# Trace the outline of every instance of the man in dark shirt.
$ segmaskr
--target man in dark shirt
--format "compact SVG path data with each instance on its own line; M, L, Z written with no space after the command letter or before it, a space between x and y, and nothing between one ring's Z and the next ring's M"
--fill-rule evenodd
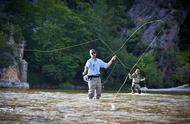
M131 89L133 94L134 94L136 90L137 90L140 95L141 93L141 91L140 82L145 80L145 78L141 78L140 71L139 69L136 69L134 73L131 75L129 72L129 79L132 79L132 84Z

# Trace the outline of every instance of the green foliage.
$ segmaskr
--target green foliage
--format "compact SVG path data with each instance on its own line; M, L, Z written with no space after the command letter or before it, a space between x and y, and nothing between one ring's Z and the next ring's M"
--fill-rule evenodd
M15 47L13 46L7 45L5 42L5 35L3 31L0 31L0 69L3 68L8 67L10 65L14 64L14 61L12 57L10 56L12 55L14 50L15 50Z
M10 66L10 65L14 65L14 60L13 60L9 58L3 58L3 56L1 54L0 56L2 59L0 61L0 68L3 69L1 68L6 68Z
M111 67L104 73L103 74L103 81L107 81L103 83L105 83L105 89L113 89L113 87L115 88L119 88L120 86L124 81L127 75L134 64L135 62L136 64L137 59L136 57L128 53L127 52L125 49L121 49L118 53L117 56L119 60L113 63L112 67ZM109 42L111 44L109 45L113 51L115 51L122 46L122 42L119 40L115 38ZM131 83L132 82L128 81L125 83L130 85ZM109 76L110 74L110 78ZM108 50L109 52L109 49ZM114 65L115 64L117 65Z
M113 34L115 36L121 31L121 27L130 23L126 21L126 10L128 10L131 6L133 4L133 0L125 1L127 0L120 0L114 1L106 0L102 0L101 2L99 1L95 4L99 4L94 7L98 8L96 7L99 6L99 8L94 10L99 12L97 13L100 14L101 12L101 14L105 20L107 24L107 26L109 26L110 27Z
M176 51L176 60L179 60L176 62L178 62L176 66L178 66L175 69L175 70L172 77L173 81L176 82L181 85L181 84L185 83L189 83L190 81L189 75L190 71L190 49L186 50L188 51L179 52L181 51Z
M189 40L190 38L190 30L189 26L190 28L189 20L190 16L188 14L188 16L185 20L180 29L179 35L179 39L177 40L178 42L177 43L181 51L185 51L190 48Z
M163 86L161 77L158 69L157 68L155 61L155 59L154 55L150 54L146 54L140 62L139 62L137 66L139 67L141 71L145 73L146 82L146 86L149 88L158 88Z
M5 37L3 32L1 30L0 33L0 48L2 48L5 44Z
M51 77L55 80L59 81L59 82L63 80L70 81L74 81L71 79L73 79L76 73L76 72L72 70L76 70L78 66L77 63L76 63L74 58L69 56L67 56L65 57L56 59L56 63L55 61L51 61L54 63L50 64L46 64L42 66L42 72L47 76Z
M126 24L127 28L131 28L135 27L134 21L133 21L131 17L127 16L126 20Z
M127 51L131 53L133 52L134 55L138 55L141 54L141 50L145 49L144 48L144 45L143 44L139 45L136 44L139 43L141 41L142 33L139 31L137 31L127 42ZM131 30L128 34L128 36L131 36L133 34L134 30Z
M180 23L181 22L181 18L183 18L183 16L182 11L175 9L173 10L173 14L178 22Z
M162 5L161 3L161 7L166 8L164 9L168 9L168 1L164 0L166 1L163 1Z
M88 49L95 48L98 52L98 57L102 59L107 63L111 57L112 51L110 50L117 51L124 43L119 39L117 34L121 31L121 27L133 28L134 24L131 18L126 16L126 12L134 2L134 0L116 0L112 1L108 0L38 0L35 4L26 0L14 0L9 2L9 4L5 10L9 16L4 19L0 19L0 27L3 27L3 31L0 34L0 41L4 41L4 40L8 33L13 32L15 40L18 43L24 40L26 41L26 50L32 49L33 51L35 49L47 52L26 51L24 57L29 63L29 81L33 87L44 87L45 85L56 86L81 85L83 82L81 72L82 72L86 61L89 57ZM137 56L141 55L146 46L139 43L142 33L139 31L133 35L127 43L125 47L118 52L117 55L120 61L117 60L113 71L111 72L114 65L108 69L101 72L103 81L107 80L106 87L112 89L121 86L125 78L138 59ZM138 66L146 75L147 80L146 81L148 87L159 87L163 86L160 75L155 62L154 55L148 54L140 62ZM92 40L99 39L106 41L110 48L109 48L99 40L92 43L73 48L62 50L56 50L58 49L67 47ZM168 25L162 25L161 27L166 29ZM131 85L131 81L127 81L127 85ZM128 36L134 32L133 29L128 35ZM2 42L0 42L0 47L3 47ZM185 62L181 61L183 67ZM54 49L56 51L49 52ZM106 78L110 74L109 79Z
M169 22L164 22L166 23L161 23L161 28L165 30L168 29L170 29L172 26L173 25Z
M190 83L190 75L189 77L190 69L190 63L186 63L184 66L176 68L176 70L173 76L174 79L178 82L180 82L180 84L189 83Z
M182 2L181 0L175 0L174 7L172 8L177 9L181 9L183 7Z
M46 88L47 86L47 81L46 83L44 78L45 78L41 73L33 72L34 71L30 72L29 72L28 77L27 77L30 84L30 88L40 88L38 87L42 88ZM31 69L29 70L30 71L31 71Z
M26 25L24 24L29 24L29 23L32 19L33 12L32 5L28 0L13 0L15 1L10 1L7 7L6 9L5 7L5 12L6 10L9 14L10 15L11 15L9 19L8 20L10 19L12 23L13 21L14 25L16 23L20 25L21 26Z

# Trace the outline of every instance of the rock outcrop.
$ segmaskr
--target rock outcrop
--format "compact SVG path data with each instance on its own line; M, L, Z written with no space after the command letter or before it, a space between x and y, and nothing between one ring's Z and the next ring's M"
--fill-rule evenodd
M175 40L176 39L179 32L180 27L185 19L189 11L189 7L187 5L184 7L182 2L178 3L180 1L174 0L135 0L134 4L133 5L127 13L128 17L131 19L135 26L135 27L131 28L125 27L122 32L126 32L124 36L121 32L121 37L122 35L124 40L127 35L128 37L129 32L135 29L144 23L149 21L156 20L161 20L164 22L157 22L149 24L140 29L142 35L137 45L140 43L145 45L146 46L147 46L152 42L155 37L156 39L153 46L151 46L152 50L150 51L153 51L157 53L159 59L158 62L158 66L162 74L163 78L167 80L167 77L170 77L171 70L170 70L172 65L171 58L167 55L169 51L174 51L177 47ZM161 33L158 35L159 31Z
M19 43L15 43L14 36L15 35L11 32L7 39L5 44L9 47L11 47L13 48L12 51L2 51L0 54L0 58L1 62L5 62L4 63L0 68L0 87L7 88L29 88L29 84L27 82L27 72L28 64L23 58L24 45L24 41L22 41Z

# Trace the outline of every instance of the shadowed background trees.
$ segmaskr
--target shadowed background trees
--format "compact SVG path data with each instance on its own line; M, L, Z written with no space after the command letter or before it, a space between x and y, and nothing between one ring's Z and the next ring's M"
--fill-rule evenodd
M101 39L107 43L114 52L122 46L123 42L120 36L122 27L134 27L133 21L128 17L126 13L135 2L132 0L116 0L112 1L106 0L29 0L14 0L12 1L8 1L1 13L6 13L5 15L1 14L0 21L0 51L11 50L11 48L7 48L5 42L8 32L12 31L17 42L24 40L25 42L25 50L24 57L29 64L28 81L33 88L63 88L69 86L83 87L84 83L82 80L82 72L86 61L89 57L88 49L95 48L98 52L98 57L102 58L105 61L109 61L109 58L106 58L112 54L110 50L99 40L81 46L68 49L56 50L57 49L63 48L97 39ZM163 83L162 77L157 66L156 54L152 53L147 53L137 66L141 70L147 79L145 83L149 88L153 87L155 88L173 86L189 82L189 76L183 73L188 73L189 63L189 46L185 46L182 44L188 44L189 29L184 28L178 41L181 49L176 51L179 58L176 66L176 70L171 78L171 82L176 82L174 83L167 82ZM118 60L113 71L112 72L110 67L108 70L102 70L103 81L106 80L105 89L113 89L120 86L123 82L127 74L131 68L136 62L146 47L141 44L137 47L136 45L141 36L141 32L139 31L127 42L125 47L120 51L118 52L118 56L125 65L125 68ZM1 59L1 66L4 67L12 63L7 63ZM33 51L28 51L30 50L38 50L45 51L47 52ZM128 86L132 83L128 80L127 85ZM187 36L183 36L184 33Z

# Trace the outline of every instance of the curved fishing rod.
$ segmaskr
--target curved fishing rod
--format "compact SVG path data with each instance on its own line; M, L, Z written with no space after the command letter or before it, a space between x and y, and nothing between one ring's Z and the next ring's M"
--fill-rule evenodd
M61 48L50 50L44 50L30 49L26 49L23 51L29 51L40 52L44 53L53 52L57 51L71 48L79 46L90 43L96 41L100 40L103 44L104 43L113 54L111 55L115 54L121 50L129 39L140 29L144 26L151 23L158 21L159 21L163 22L160 20L153 20L155 21L150 21L141 25L140 27L135 30L123 44L118 50L114 52L109 46L110 45L108 45L101 39L97 39L89 41L79 44L78 44L71 46ZM126 67L125 64L122 63L120 59L118 59L123 66Z
M110 72L105 81L102 82L105 82L101 84L103 85L107 83L107 81L111 75L111 74L115 68L117 63L116 61Z
M116 54L124 47L127 42L128 41L129 41L132 36L139 30L146 25L149 24L157 22L159 22L163 23L165 21L161 20L153 20L148 22L147 22L138 27L125 41L124 39L124 42L120 48L114 52L112 52L112 54L106 58L105 59L109 58L110 57L115 54Z
M127 73L127 75L123 83L120 87L119 89L114 96L114 97L111 104L111 110L115 110L114 100L115 101L116 100L118 93L119 93L126 82L128 78L128 74L130 73L131 73L131 72L138 63L142 58L148 50L153 43L155 41L162 30L162 28L152 41L149 45L145 50L141 56L140 56L138 60L133 66L130 70L129 73Z
M112 54L109 56L104 59L106 59L119 52L125 45L128 40L139 30L144 26L151 23L158 22L163 22L161 23L165 22L161 20L153 20L148 22L147 22L138 27L129 37L129 38L126 39L126 40L119 49L114 52L112 49L104 40L100 39L101 42L110 50ZM123 67L128 69L126 65L121 61L122 60L118 58L118 55L117 57L118 61L120 62ZM139 61L137 61L137 62L131 69L129 73L130 73ZM109 75L106 80L108 79L108 78L111 74L113 69L112 69ZM120 91L124 84L120 87L119 91L120 93ZM158 35L160 33L159 31ZM124 79L126 80L128 79ZM123 81L125 82L127 81ZM115 66L114 67L115 69Z
M100 40L111 52L113 56L114 52L112 49L104 40L100 39ZM121 61L121 60L118 56L116 57L123 67L128 69L125 64ZM106 60L108 58L107 56Z
M157 22L162 22L162 23L165 21L158 19L160 20L155 20L149 21L143 24L136 29L126 40L119 49L114 52L114 54L117 54L125 45L128 40L130 40L133 35L139 30L146 25L149 24Z
M133 66L130 70L129 73L127 73L127 75L123 83L120 87L116 94L115 93L113 101L115 101L116 98L118 94L119 93L126 82L128 78L128 74L130 73L131 73L131 72L134 68L139 62L148 50L150 48L154 41L156 41L157 38L160 33L161 33L162 29L161 29L158 34L157 34L149 45L145 50L141 56L140 56L138 60Z
M79 46L90 43L96 41L100 40L105 46L106 44L106 48L107 46L108 48L112 53L112 55L118 53L124 46L129 39L139 30L144 26L148 24L153 23L158 21L163 22L162 20L152 20L154 21L150 21L143 24L136 29L129 37L128 39L127 37L127 39L119 49L114 52L111 48L106 42L101 39L97 39L83 43L74 45L72 46L65 47L63 48L55 49L47 51L40 50L30 49L26 49L23 51L29 51L40 52L44 53L53 52L61 50L63 50ZM123 67L127 68L125 64L117 57L118 61L122 64ZM135 64L134 66L131 70L136 66ZM110 73L109 75L111 75ZM125 80L124 82L126 82Z

